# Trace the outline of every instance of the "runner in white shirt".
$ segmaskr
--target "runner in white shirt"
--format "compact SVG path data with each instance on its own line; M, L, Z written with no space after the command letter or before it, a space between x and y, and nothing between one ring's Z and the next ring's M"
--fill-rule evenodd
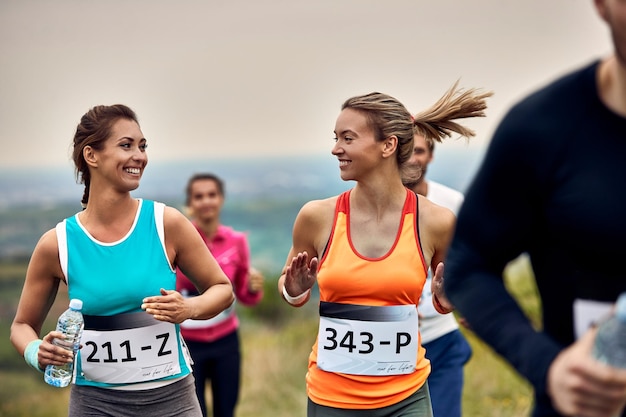
M440 315L432 304L431 283L431 270L420 299L418 310L422 344L426 350L426 356L431 362L431 373L428 380L434 416L445 417L460 417L463 382L463 367L471 355L471 348L461 332L453 314ZM438 183L425 179L428 164L433 160L434 141L425 139L424 136L416 134L414 138L414 151L409 163L422 169L422 174L417 182L405 185L417 193L423 195L436 204L447 208L457 214L463 200L463 195L458 191Z

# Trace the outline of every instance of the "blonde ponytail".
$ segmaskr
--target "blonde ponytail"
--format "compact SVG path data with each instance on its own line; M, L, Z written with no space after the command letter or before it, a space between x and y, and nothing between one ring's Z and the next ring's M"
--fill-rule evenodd
M460 119L485 116L484 111L487 107L485 99L493 95L493 92L481 92L481 90L473 88L469 89L458 89L459 81L456 81L452 87L434 104L429 108L421 112L414 116L414 128L418 134L422 135L428 140L433 140L439 142L446 138L450 137L455 133L467 138L475 136L474 131L454 121Z

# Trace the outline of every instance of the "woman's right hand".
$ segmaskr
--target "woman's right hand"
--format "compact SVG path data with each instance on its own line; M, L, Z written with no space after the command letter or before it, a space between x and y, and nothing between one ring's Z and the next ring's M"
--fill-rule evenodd
M58 339L63 340L64 336L63 333L56 331L50 331L42 340L42 342L39 347L38 356L38 360L40 368L43 369L48 365L62 366L73 361L74 356L71 344L68 344L70 351L60 346L54 345L54 339Z
M296 254L292 259L291 264L286 267L284 275L285 275L284 286L286 292L291 296L296 297L302 294L311 288L312 288L317 279L317 273L318 261L317 257L312 257L309 263L307 251Z

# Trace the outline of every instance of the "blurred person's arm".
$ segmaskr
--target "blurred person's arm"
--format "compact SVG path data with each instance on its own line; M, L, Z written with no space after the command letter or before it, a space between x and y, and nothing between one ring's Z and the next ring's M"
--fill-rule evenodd
M234 288L237 299L245 305L252 306L258 304L261 300L263 296L263 275L254 268L250 266L250 251L248 242L245 234L239 234L236 244L240 257L238 261L239 264L235 273L234 282Z
M535 330L518 304L505 287L503 276L504 269L509 262L528 250L536 233L539 222L536 217L541 211L543 184L546 178L541 172L550 168L536 157L538 151L547 152L544 145L532 141L539 135L533 135L532 129L524 129L524 118L520 116L518 122L505 119L498 129L489 147L483 163L466 194L458 216L455 234L445 262L446 271L445 292L475 332L505 358L541 392L546 392L546 377L549 366L562 347L546 334Z

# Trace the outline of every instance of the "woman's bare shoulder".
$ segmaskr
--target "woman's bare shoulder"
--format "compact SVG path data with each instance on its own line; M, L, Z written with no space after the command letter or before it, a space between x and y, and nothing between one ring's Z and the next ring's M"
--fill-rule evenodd
M56 229L53 228L44 233L39 240L35 247L29 262L29 270L34 271L36 277L44 277L49 276L58 279L64 280L64 276L62 272L59 257L60 255Z
M293 244L297 251L301 251L305 250L311 253L319 253L323 244L327 241L333 223L337 196L324 199L310 201L303 205L295 220L293 231Z
M163 215L164 227L175 227L186 222L188 219L182 212L175 208L164 204Z
M335 196L324 199L312 200L304 204L299 212L309 215L313 215L318 214L322 211L326 211L331 210L334 214L334 211L338 197L339 196Z
M298 213L296 221L298 223L303 223L317 227L322 226L333 221L336 203L338 196L328 198L316 200L312 200L304 204Z
M45 232L41 237L36 245L35 250L45 257L58 258L59 254L58 242L57 237L56 229L54 228Z

